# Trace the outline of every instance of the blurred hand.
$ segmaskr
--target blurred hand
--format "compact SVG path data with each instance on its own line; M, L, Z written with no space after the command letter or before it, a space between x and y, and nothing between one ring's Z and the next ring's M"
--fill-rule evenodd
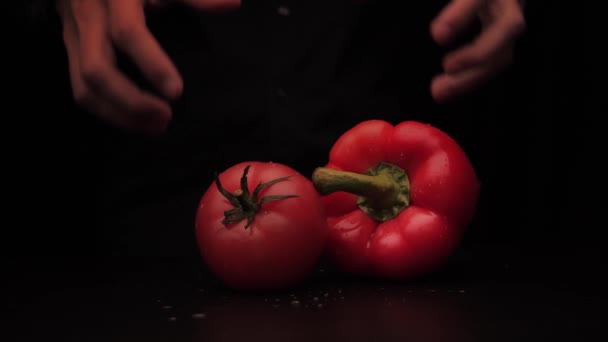
M443 102L464 94L477 88L511 64L515 42L524 31L526 24L522 9L518 0L452 0L433 21L431 25L431 33L433 38L438 44L445 45L451 42L478 17L481 21L483 31L469 44L447 54L443 60L444 73L437 76L433 79L431 86L431 92L436 101Z
M144 8L150 5L161 5L171 2L181 2L202 10L221 10L240 6L240 0L58 0L57 9L62 21L64 43L68 57L70 78L74 98L77 103L103 120L121 128L151 134L160 134L165 130L172 117L172 111L168 102L182 95L183 81L175 66L146 26ZM115 66L115 48L119 49L129 57L162 96L158 96L139 88Z

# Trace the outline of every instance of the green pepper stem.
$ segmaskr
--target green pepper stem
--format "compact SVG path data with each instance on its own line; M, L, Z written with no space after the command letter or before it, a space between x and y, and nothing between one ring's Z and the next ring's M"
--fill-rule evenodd
M383 163L379 163L363 174L337 170L324 167L319 167L313 172L312 179L314 186L320 194L325 195L338 191L342 191L354 194L359 196L358 203L359 207L371 216L378 220L385 221L395 216L409 205L409 180L405 171L394 165Z
M379 201L378 205L381 206L385 202L390 202L393 197L395 197L399 189L398 184L387 175L383 174L373 176L343 171L321 167L316 169L313 175L313 182L319 193L324 195L339 191L343 191L370 198L374 198Z

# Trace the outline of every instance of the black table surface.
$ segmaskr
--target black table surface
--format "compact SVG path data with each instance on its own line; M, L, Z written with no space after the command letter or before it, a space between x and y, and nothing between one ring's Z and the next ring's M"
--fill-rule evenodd
M392 281L346 277L320 264L307 281L292 289L255 293L238 292L225 288L197 263L153 259L100 261L80 260L62 261L46 259L13 262L10 275L4 282L3 298L9 309L7 317L9 341L314 341L547 341L551 340L578 341L597 339L606 317L601 285L585 276L593 269L581 267L580 261L594 255L585 254L576 259L571 255L558 256L529 253L503 247L487 247L484 251L461 253L447 268L431 277L414 281Z

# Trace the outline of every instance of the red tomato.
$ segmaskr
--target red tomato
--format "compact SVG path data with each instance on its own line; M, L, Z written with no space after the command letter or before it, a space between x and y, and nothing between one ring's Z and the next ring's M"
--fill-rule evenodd
M289 167L278 163L253 161L240 163L229 168L220 174L215 184L211 185L201 198L196 216L196 238L202 257L212 273L230 287L238 289L275 289L291 286L304 279L318 261L324 250L327 233L327 227L321 199L310 180ZM256 194L256 187L261 184L260 189Z

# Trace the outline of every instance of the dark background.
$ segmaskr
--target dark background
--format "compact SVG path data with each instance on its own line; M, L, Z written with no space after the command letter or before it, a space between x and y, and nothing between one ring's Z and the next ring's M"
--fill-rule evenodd
M380 0L365 8L359 40L347 43L352 56L335 69L343 76L335 94L315 93L314 82L337 51L329 44L318 47L323 58L289 68L281 62L301 53L324 25L340 19L326 6L322 12L316 2L280 2L297 8L289 20L298 20L298 11L319 17L311 32L293 31L295 25L275 33L277 0L246 7L245 14L268 13L267 21L232 25L251 16L189 16L179 11L150 17L150 26L185 73L186 93L174 106L179 115L166 138L151 140L130 137L100 123L72 104L66 58L57 21L22 2L2 3L8 22L3 45L3 69L2 146L3 193L2 228L2 304L8 311L5 321L21 340L41 339L125 341L226 340L258 337L264 340L388 340L461 341L585 340L597 334L604 323L603 239L604 221L599 220L605 202L600 164L604 156L599 105L604 94L590 81L602 65L590 50L590 20L575 23L574 18L588 18L581 3L558 1L528 1L526 34L518 43L514 66L483 89L451 105L434 105L428 95L428 77L438 71L441 52L425 34L428 22L445 2L423 2L388 6ZM410 282L362 281L320 271L291 294L281 292L250 296L228 291L202 272L191 237L192 211L213 170L221 170L235 161L259 155L280 159L306 172L324 161L325 148L333 135L317 135L309 151L298 148L297 139L310 139L290 130L296 142L283 140L271 146L255 140L256 153L241 150L233 155L214 152L209 142L224 138L218 128L233 116L243 114L234 131L245 135L255 122L256 114L281 118L276 127L298 127L301 115L324 113L327 97L336 109L321 128L337 132L376 112L394 119L409 118L434 123L455 137L468 152L484 184L478 213L460 248L446 268L430 278ZM397 65L381 79L373 79L379 65ZM249 65L239 58L243 50L251 52ZM296 295L303 307L285 306ZM207 312L207 319L194 319L193 313ZM136 78L136 72L122 60L124 69ZM279 76L282 69L295 71L284 79ZM319 302L313 296L320 296L324 310L313 310ZM403 58L409 63L383 63ZM181 227L165 235L168 226ZM407 79L405 89L395 86ZM408 42L396 49L394 42Z
M350 106L360 111L389 112L397 107L409 112L413 118L434 123L453 135L466 148L478 170L484 186L478 215L463 243L462 255L490 256L504 251L519 258L534 273L539 270L551 276L594 276L599 260L601 224L591 220L599 207L598 201L588 198L596 190L598 137L589 133L593 125L586 73L596 66L587 59L585 63L584 32L569 23L577 9L566 8L561 1L530 1L526 13L528 24L526 35L518 42L514 66L486 87L457 103L435 106L421 90L428 87L412 86L410 94L395 102L374 99L364 103L353 102ZM169 181L146 188L144 184L167 170L157 164L159 174L142 175L139 196L130 197L128 189L112 188L113 181L127 181L122 173L112 174L114 168L126 167L138 171L137 162L151 162L137 153L147 151L142 142L123 135L103 125L73 105L67 71L67 62L56 19L46 17L24 5L19 11L9 12L12 28L5 46L5 84L10 90L3 104L3 148L6 214L3 221L3 253L10 264L19 268L22 262L37 265L68 263L80 258L120 254L108 245L117 233L125 242L156 235L153 227L140 227L130 236L124 236L125 222L100 234L98 225L99 207L118 212L141 200L141 217L159 208L145 200L161 202L164 195L179 197L188 180L174 188ZM271 102L254 95L229 93L215 103L205 107L204 100L191 95L175 106L187 112L212 110L224 121L236 96L245 104L281 112L281 98ZM428 37L414 38L407 36L431 54L412 58L419 66L395 70L394 79L383 80L387 89L402 76L425 82L426 72L436 70L442 50L430 46ZM188 140L171 137L161 151L182 167L195 167L207 178L213 170L226 168L233 161L217 157L206 160L207 164L184 164L181 155L173 153ZM196 32L188 31L191 35L178 42L166 37L169 51L186 64L192 63L179 49L190 39L196 39ZM186 69L193 72L210 71L212 80L229 79L218 88L228 86L230 78L247 77L228 70ZM398 19L374 21L374 14L383 11L371 6L367 29L390 28ZM141 255L153 257L172 257L175 249L143 246ZM443 4L439 2L423 7L417 22L431 18ZM300 151L285 162L307 170L311 166L297 161L307 151ZM190 206L207 183L193 182L199 186L189 190ZM370 34L361 45L354 44L354 48L377 57L364 42L378 37ZM188 120L176 122L174 131L193 135L185 126ZM153 30L167 24L161 16L150 19ZM187 31L192 23L186 20L174 29ZM305 101L291 106L305 112L309 107ZM167 177L173 181L184 175L176 170ZM182 155L186 155L203 146L189 146ZM209 90L214 86L203 82L197 90ZM397 56L411 55L411 50L398 50ZM355 117L339 128L349 127L359 117ZM207 20L220 22L222 17L209 16ZM297 87L286 82L279 90ZM287 46L285 54L298 50ZM188 216L190 207L180 209ZM225 37L240 33L227 31ZM209 37L207 43L220 44ZM240 125L252 125L253 119ZM270 147L267 155L274 157ZM366 78L364 69L359 77Z

